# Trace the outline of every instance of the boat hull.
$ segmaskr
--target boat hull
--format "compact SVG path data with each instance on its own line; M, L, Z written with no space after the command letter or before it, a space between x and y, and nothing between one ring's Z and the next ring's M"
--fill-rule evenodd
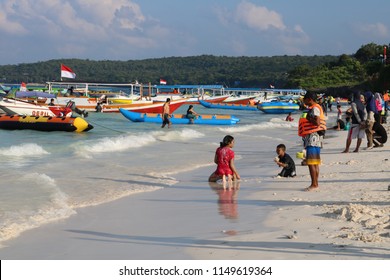
M137 106L129 108L132 112L145 113L162 113L164 104L165 103L159 102L148 105ZM172 113L175 111L186 102L186 99L182 99L178 100L175 100L170 102L169 109L170 107L170 113ZM121 111L122 107L118 110Z
M199 103L205 107L208 108L222 109L241 110L253 111L257 111L259 110L256 106L250 105L235 104L225 103L210 103L203 100L199 100Z
M68 96L70 97L58 96L56 98L56 103L57 103L61 106L66 106L67 104L70 100L75 102L75 106L81 110L85 110L91 112L95 111L96 109L97 102L97 98L80 97Z
M230 96L226 95L223 95L225 96L211 96L195 97L191 97L187 99L186 104L193 104L195 105L200 104L199 100L203 100L209 103L218 103L222 102L228 98Z
M101 104L102 108L101 112L108 113L119 113L119 109L122 108L127 110L131 110L133 108L138 108L151 105L155 104L153 102L153 101L140 100L138 101L134 101L130 104Z
M49 116L53 117L58 116L62 116L62 115L70 117L72 112L71 109L61 106L51 106L41 105L29 102L8 98L3 98L0 102L0 108L7 114L11 115L18 114L16 115L39 116Z
M55 131L78 132L82 132L87 131L93 129L93 126L91 125L82 118L78 117L61 117L39 116L28 116L12 115L8 115L0 114L0 129L17 130L21 130L26 129L42 131Z
M223 101L224 103L235 104L248 105L250 101L251 98L255 98L252 96L245 96L243 97L230 97L226 99Z
M265 113L270 114L280 114L291 113L296 111L299 110L299 105L294 103L282 102L265 102L258 104L258 109Z
M186 115L178 114L173 114L170 120L173 124L191 124L214 125L233 125L239 122L239 119L233 116L227 115L200 115L191 123L190 119L186 118ZM141 113L129 111L122 109L120 111L124 117L134 122L143 122L158 123L162 123L162 114L151 114Z

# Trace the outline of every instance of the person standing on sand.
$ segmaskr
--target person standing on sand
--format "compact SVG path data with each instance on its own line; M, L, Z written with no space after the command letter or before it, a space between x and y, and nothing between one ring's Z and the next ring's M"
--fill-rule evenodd
M337 130L341 130L341 124L343 123L342 120L342 114L341 105L337 105L337 120L336 127L337 125Z
M167 98L167 99L163 106L163 110L162 117L163 115L163 120L161 128L164 128L167 123L169 129L171 127L171 123L170 118L171 117L170 112L170 106L169 108L170 102L170 98Z
M353 101L351 102L352 114L352 124L347 137L345 150L341 153L348 153L352 140L353 139L358 138L356 146L354 152L359 152L359 150L362 140L365 136L365 130L367 126L366 124L367 116L367 111L364 104L365 100L364 95L357 91L353 95Z
M306 150L306 163L309 169L311 180L311 185L304 190L309 191L314 190L318 188L319 168L321 161L320 154L320 150L322 146L322 142L326 129L326 125L325 116L321 106L315 102L317 98L316 94L312 92L305 93L303 100L304 104L308 107L309 111L304 111L299 120L298 135L301 136Z
M209 182L215 182L221 179L223 180L223 187L226 188L226 178L230 189L232 186L232 181L240 180L240 176L237 171L234 163L234 159L235 155L232 149L235 143L233 137L229 135L226 135L220 145L215 152L214 161L217 165L216 171L211 174L209 178Z
M377 113L377 109L372 92L368 91L364 93L366 110L367 114L366 125L366 129L365 129L367 140L367 148L365 149L369 150L373 148L373 137L374 133L373 128L375 121L375 116Z

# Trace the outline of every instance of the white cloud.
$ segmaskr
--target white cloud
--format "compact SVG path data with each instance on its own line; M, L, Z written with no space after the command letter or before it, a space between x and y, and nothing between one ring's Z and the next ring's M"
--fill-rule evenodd
M254 4L246 1L242 1L237 7L235 13L235 18L237 22L243 23L249 27L258 30L262 31L267 30L271 28L275 28L279 30L283 30L287 28L284 23L281 15L274 11L272 11L262 6L257 6Z
M230 30L235 30L235 39L230 45L232 51L238 54L242 55L249 52L254 53L258 52L261 48L261 42L265 42L269 46L273 46L274 50L290 54L299 54L303 52L302 49L310 43L310 38L306 33L301 25L297 24L294 26L286 26L283 20L283 16L276 11L271 10L266 7L256 5L248 1L244 0L238 4L234 10L230 11L224 10L220 12L216 8L214 12L222 26ZM228 20L234 17L234 21Z
M96 25L85 18L81 17L77 10L72 5L76 5L71 1L66 2L59 0L37 0L33 1L25 0L6 0L0 5L0 9L4 12L6 16L8 33L12 32L16 33L20 30L25 30L29 34L33 34L36 36L43 36L48 33L52 35L62 36L65 32L71 36L79 35L88 36L88 34L95 34L103 30ZM8 25L11 26L18 27L13 29L8 29Z
M216 16L219 22L220 23L224 26L228 26L230 21L231 21L232 13L226 7L222 7L218 6L220 7L215 7L213 8L213 12Z
M83 13L87 14L88 18L92 18L95 23L103 26L108 27L114 23L118 24L118 27L133 30L139 28L141 24L145 21L145 17L142 12L140 6L130 0L102 0L98 1L94 0L77 0L77 4L82 8Z
M301 50L302 48L310 43L310 37L304 32L303 28L299 25L295 25L292 29L289 29L284 32L278 36L278 40L280 43L284 51L288 54L292 55L297 54L301 54Z
M71 34L89 38L103 36L108 33L112 33L112 29L118 29L130 30L141 29L141 26L145 19L138 4L134 3L130 0L75 0L71 1L53 0L5 0L0 5L0 22L5 23L0 26L9 33L25 30L36 33L43 33L51 29L53 25L57 25L61 30Z
M102 56L107 55L109 51L122 44L124 48L132 45L139 46L148 41L149 46L154 38L148 39L144 27L152 29L160 25L155 22L149 22L143 14L139 5L130 0L33 0L0 0L0 32L10 35L28 38L35 37L29 45L33 47L35 43L44 41L46 46L50 46L52 54L55 49L61 55L65 55L69 57L86 56L99 49L110 48L106 51L103 51ZM35 46L37 50L41 49L44 56L44 46ZM160 31L164 29L161 26Z
M21 35L26 33L27 32L25 28L20 24L19 23L10 21L5 12L2 12L0 9L0 31L2 30L3 32L11 34L17 34Z
M373 24L369 24L363 25L358 26L358 32L361 32L365 34L373 36L377 38L388 38L390 34L389 35L389 31L385 24L381 23L375 23Z

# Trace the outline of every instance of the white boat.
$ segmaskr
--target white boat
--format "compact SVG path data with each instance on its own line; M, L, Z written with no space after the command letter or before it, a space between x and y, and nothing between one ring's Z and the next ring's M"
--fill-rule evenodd
M37 116L49 116L53 117L58 116L63 116L70 117L72 114L72 110L69 108L58 106L51 106L41 105L25 101L13 99L14 98L0 98L0 109L7 114L12 115L16 115Z
M302 89L282 89L242 88L226 88L221 85L157 85L133 83L121 84L87 83L65 82L47 82L49 92L57 94L57 102L62 106L66 106L69 100L75 102L76 107L82 110L91 111L97 111L98 102L102 112L118 112L120 108L126 108L135 102L165 102L168 97L173 101L185 98L187 104L199 104L199 98L210 103L216 103L225 102L237 104L248 104L249 100L254 98L256 102L264 102L276 98L283 99L281 98L295 99L304 95L306 91ZM67 95L66 90L72 87L72 91L75 95ZM105 95L104 102L102 100Z
M95 111L98 101L97 103L97 98L91 98L83 96L57 96L56 99L56 104L57 102L59 106L67 106L67 105L69 101L73 101L75 104L75 106L81 110L90 111L88 112Z
M114 105L122 106L133 103L133 101L140 98L140 96L135 94L135 90L136 84L120 84L88 83L66 82L47 82L47 86L49 93L55 94L58 105L65 106L70 101L74 102L76 107L81 110L90 111L95 111L99 102L102 107L106 106L115 107ZM125 94L124 90L130 90L129 94ZM118 113L119 108L115 109Z
M198 99L199 98L212 102L221 102L230 96L226 94L219 94L223 87L216 85L206 86L208 85L197 85L159 86L148 84L131 83L127 84L82 83L72 82L47 82L48 92L56 94L56 98L59 105L64 106L70 101L74 102L76 107L82 110L91 111L96 111L99 102L99 111L104 112L119 112L119 108L129 109L135 105L139 105L156 102L165 102L168 97L173 101L185 99L190 104L199 104Z

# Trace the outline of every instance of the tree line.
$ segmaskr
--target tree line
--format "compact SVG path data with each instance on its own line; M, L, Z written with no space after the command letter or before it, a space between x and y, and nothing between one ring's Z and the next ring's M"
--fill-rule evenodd
M105 60L99 61L76 59L59 59L33 63L25 63L14 65L0 65L0 83L41 83L60 80L60 65L63 64L70 67L77 75L75 82L120 83L129 83L133 82L158 84L162 78L169 84L218 84L227 87L243 87L266 88L273 86L277 88L300 88L343 95L345 92L357 87L378 91L388 90L390 78L390 65L387 65L383 50L384 46L371 43L359 48L356 53L351 55L343 54L339 56L302 56L298 55L294 56L250 57L245 56L237 57L207 55L183 57L171 57L137 60L119 61Z

